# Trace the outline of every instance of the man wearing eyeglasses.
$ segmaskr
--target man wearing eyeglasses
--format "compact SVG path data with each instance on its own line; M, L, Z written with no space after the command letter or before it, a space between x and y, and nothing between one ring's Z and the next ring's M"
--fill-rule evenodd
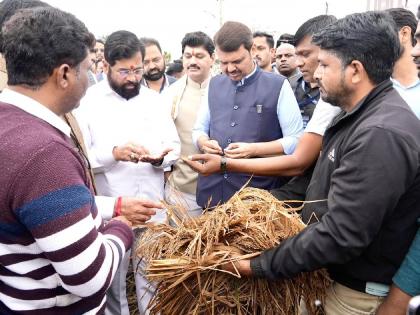
M157 201L164 199L164 168L172 165L179 156L180 144L177 132L167 107L159 106L161 96L144 87L140 83L143 73L143 60L145 53L145 48L135 34L127 31L119 31L110 35L105 43L104 60L104 71L107 75L105 79L89 89L82 101L77 116L82 129L99 194L112 197L131 196ZM126 255L125 265L120 268L108 293L107 314L128 314L125 280L129 262L129 255ZM142 276L136 273L136 284L138 291L140 313L143 314L153 293ZM152 216L151 222L166 222L166 210L156 208L156 215Z
M144 72L143 77L142 84L150 89L160 93L177 80L173 77L165 74L165 67L166 69L165 61L160 44L156 39L144 37L140 39L145 47L145 53L143 65L144 65Z

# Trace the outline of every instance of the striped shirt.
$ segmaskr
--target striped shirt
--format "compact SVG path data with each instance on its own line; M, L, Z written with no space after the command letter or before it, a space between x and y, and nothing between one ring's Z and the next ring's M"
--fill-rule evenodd
M47 117L51 113L28 113L23 106L15 106L0 102L0 159L2 167L0 184L0 314L95 314L103 312L105 303L105 293L125 252L131 246L133 237L131 229L122 222L112 221L105 225L98 213L83 163L83 159L73 147L70 140L53 116ZM21 101L42 112L47 108L22 95L15 95L14 99Z

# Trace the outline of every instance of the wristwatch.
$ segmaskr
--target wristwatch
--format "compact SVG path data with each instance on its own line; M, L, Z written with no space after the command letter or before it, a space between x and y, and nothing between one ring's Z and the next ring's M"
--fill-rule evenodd
M221 172L226 172L227 170L227 160L225 156L221 156L220 164L220 168Z

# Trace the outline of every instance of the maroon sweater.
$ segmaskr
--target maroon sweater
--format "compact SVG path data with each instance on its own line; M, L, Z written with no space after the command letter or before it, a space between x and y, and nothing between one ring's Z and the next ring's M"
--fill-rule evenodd
M126 250L131 247L133 237L131 229L122 222L112 221L105 226L97 210L82 159L68 137L46 122L12 105L0 103L0 157L1 165L0 188L0 268L0 314L82 314L92 310L96 313L102 313L105 306L105 293Z

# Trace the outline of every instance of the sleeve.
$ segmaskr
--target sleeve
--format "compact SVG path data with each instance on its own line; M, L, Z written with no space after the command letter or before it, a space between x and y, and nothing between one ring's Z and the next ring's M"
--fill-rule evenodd
M180 156L181 150L181 144L175 124L171 117L169 111L167 114L165 111L164 115L165 123L161 125L165 127L162 135L164 138L163 143L165 148L169 148L173 149L164 157L163 163L158 167L165 169L170 169L171 165L175 163Z
M303 123L301 114L294 94L289 83L286 79L283 84L279 95L277 107L277 114L280 126L283 134L283 138L279 139L280 142L283 147L284 154L292 154L294 151L301 135L302 135L303 131Z
M307 125L305 131L306 132L314 133L323 136L325 131L335 116L342 111L339 107L333 106L325 102L320 99L317 104L314 111L312 116Z
M400 288L403 291L411 296L415 296L420 295L420 229L418 229L416 236L401 266L396 274L393 279L394 284Z
M202 136L209 136L210 126L210 113L208 101L208 94L209 88L207 87L206 91L201 99L202 99L199 110L197 115L197 119L194 125L192 132L192 136L193 142L198 149L198 145L197 143L198 139Z
M328 198L328 211L322 218L320 222L310 225L299 234L283 242L277 247L266 251L260 256L251 260L251 267L256 275L272 279L289 278L294 276L300 272L311 271L333 264L342 264L358 256L367 248L382 226L385 216L391 213L401 197L404 193L407 182L412 181L417 172L418 162L417 154L401 137L381 128L368 128L355 135L352 143L346 150L341 158L339 167L332 173Z
M28 230L43 253L45 258L49 260L56 272L64 289L71 293L81 297L86 297L95 294L104 295L126 251L131 247L134 238L130 227L119 221L113 221L105 226L98 212L92 195L86 184L85 172L81 161L66 147L59 143L52 142L33 155L15 180L10 190L13 196L15 213L19 220Z
M94 110L96 106L89 106L95 104L90 102L91 96L89 95L82 99L81 104L77 109L73 112L79 124L80 128L82 132L89 159L92 169L94 173L100 173L107 169L111 168L113 166L117 163L112 153L114 146L118 145L110 143L106 145L100 146L97 145L94 128L92 128L91 121L95 119L95 115Z
M97 206L99 213L103 220L109 221L113 216L114 215L114 211L116 199L115 197L103 196L95 196L95 202Z

